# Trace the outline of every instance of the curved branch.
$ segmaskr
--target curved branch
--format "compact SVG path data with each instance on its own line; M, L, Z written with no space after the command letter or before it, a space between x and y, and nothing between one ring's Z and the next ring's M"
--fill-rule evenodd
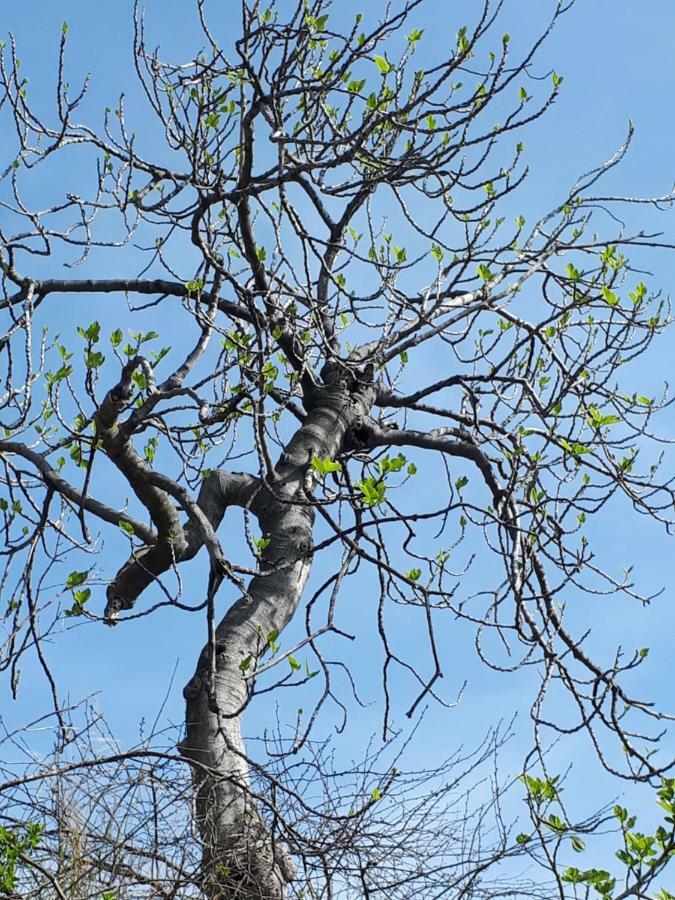
M493 467L488 458L478 446L470 441L468 434L462 432L462 439L452 440L447 435L457 435L457 429L442 428L427 433L411 429L383 428L373 420L365 420L358 423L357 429L355 429L359 442L370 448L381 446L411 446L438 451L451 456L460 457L471 461L476 465L491 493L497 510L504 498L504 489L495 475Z
M148 544L157 542L157 532L149 526L133 517L123 510L116 510L91 497L85 495L60 475L47 461L43 455L18 442L4 440L0 440L0 453L17 455L32 463L43 478L46 485L70 501L79 508L83 508L102 520L114 525L124 522L132 527L136 535Z
M203 480L197 500L187 504L187 491L182 505L186 512L192 511L192 518L181 530L183 542L179 548L174 540L161 541L157 538L133 554L116 575L107 590L108 602L105 613L106 618L114 620L121 609L131 609L139 596L154 580L178 562L192 559L212 534L217 546L215 531L223 517L228 506L247 507L259 485L258 479L243 473L230 473L219 470L212 472ZM165 487L181 489L167 478L152 472L151 478ZM200 511L208 527L208 534L197 517L196 510Z

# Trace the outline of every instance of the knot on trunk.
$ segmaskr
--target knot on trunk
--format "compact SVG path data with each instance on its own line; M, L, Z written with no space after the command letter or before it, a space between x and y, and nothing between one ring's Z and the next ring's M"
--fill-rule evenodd
M345 452L362 452L370 449L371 445L370 441L371 437L372 428L374 424L372 419L367 416L357 416L354 419L350 428L345 437L343 444L343 448Z
M279 529L276 533L272 532L273 536L267 548L263 551L261 560L265 565L266 575L276 567L293 565L311 553L313 545L311 529L304 523L287 526L283 530Z

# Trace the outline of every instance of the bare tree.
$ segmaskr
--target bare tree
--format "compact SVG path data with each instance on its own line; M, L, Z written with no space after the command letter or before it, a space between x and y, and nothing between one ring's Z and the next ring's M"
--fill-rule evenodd
M474 23L457 31L455 47L438 60L425 53L422 0L383 5L374 15L335 25L345 14L320 2L242 3L237 24L209 20L204 0L195 0L204 48L188 61L169 62L147 44L141 12L135 9L134 58L149 117L131 123L122 96L97 129L77 120L88 82L74 90L66 74L67 24L63 26L53 113L37 111L11 38L2 58L0 107L15 144L2 164L3 439L5 594L11 596L1 665L16 677L21 656L34 650L50 681L60 728L58 791L34 807L54 825L52 845L77 832L98 869L60 870L47 860L33 864L53 881L54 896L98 896L104 866L100 842L124 848L130 861L112 867L131 896L265 897L299 896L499 896L494 881L484 894L480 874L497 858L538 853L554 875L552 894L521 885L521 896L563 896L566 884L610 887L597 870L561 875L555 849L573 825L550 810L561 798L546 763L547 735L584 732L603 766L625 779L663 787L673 761L652 752L666 716L626 688L624 677L644 661L639 649L595 655L586 628L565 624L567 598L581 592L639 595L631 580L602 567L584 534L587 518L627 507L672 528L673 482L645 448L660 444L651 419L668 401L629 389L624 373L669 323L668 303L640 274L645 253L668 245L657 235L627 230L601 214L619 204L669 205L673 196L634 200L603 195L598 181L624 157L632 135L609 161L583 175L550 213L532 224L499 212L527 175L520 135L556 101L562 78L531 79L540 46L572 1L553 3L550 25L517 60L499 26L500 3L484 0ZM458 859L448 858L443 829L433 827L436 791L420 794L424 777L402 779L375 754L349 773L332 772L312 734L324 707L350 703L337 684L351 679L349 664L324 651L331 638L349 639L341 612L345 594L368 570L379 586L376 636L383 658L383 739L388 747L401 675L415 687L404 711L412 718L432 698L444 703L438 628L472 626L480 659L498 671L529 666L538 679L533 699L534 745L524 771L534 830L514 841L505 825L487 849L472 843L501 795L456 817ZM144 832L154 816L166 831L148 869L111 802L104 829L93 783L68 785L73 737L43 650L44 639L63 618L113 624L168 607L204 613L209 635L184 694L187 712L178 755L190 763L202 857L197 865L181 840L191 818L161 816L151 791L188 796L175 752L148 749L94 759L106 784L129 777ZM242 715L256 694L316 680L323 683L313 708L259 757L242 739ZM55 339L40 329L64 298L86 295L94 312L102 294L126 297L129 321L154 309L156 330L104 333L97 319ZM116 572L104 572L107 604L98 606L91 567L79 561L65 583L69 609L51 587L56 563L98 550L97 527L114 543L128 539L128 557ZM88 189L47 206L33 202L30 178L63 165L78 166ZM390 633L391 609L426 627L427 666ZM659 857L630 869L626 890L643 897L674 846L665 831ZM210 564L203 598L183 589L180 567L203 549ZM235 506L245 554L216 533ZM97 498L106 478L134 499L121 509ZM305 636L290 648L280 638L303 604ZM426 508L416 487L423 467L439 484ZM313 565L323 580L303 602ZM54 278L55 260L83 267ZM175 346L148 350L169 329ZM445 769L434 774L452 789L455 776ZM330 782L318 807L307 798Z

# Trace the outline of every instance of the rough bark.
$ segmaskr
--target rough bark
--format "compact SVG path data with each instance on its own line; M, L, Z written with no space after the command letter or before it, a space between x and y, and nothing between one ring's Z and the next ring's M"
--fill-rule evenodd
M372 385L342 382L316 391L315 404L282 455L268 484L260 486L249 504L265 537L269 538L259 575L251 580L247 593L231 606L217 627L215 638L215 675L211 673L210 647L203 648L195 674L185 688L186 710L186 735L180 751L194 763L197 820L204 842L204 891L209 898L262 898L276 900L284 896L284 885L293 878L293 867L288 851L272 838L250 796L248 764L241 729L241 714L247 702L249 678L267 647L270 633L281 634L298 607L311 567L313 511L310 499L312 473L308 466L313 455L335 458L353 422L369 412L376 394ZM250 667L243 673L240 664L250 657Z

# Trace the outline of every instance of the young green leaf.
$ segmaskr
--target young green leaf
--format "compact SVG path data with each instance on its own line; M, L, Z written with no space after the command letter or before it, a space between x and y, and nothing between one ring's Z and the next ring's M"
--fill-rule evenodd
M72 571L67 577L66 581L66 585L69 589L80 585L84 583L87 579L88 575L88 571Z
M382 56L375 55L373 59L379 70L382 75L386 76L393 68L386 58Z
M310 461L310 465L313 471L322 476L332 473L342 471L342 467L340 463L332 460L327 456L322 459L316 456L313 456Z
M603 285L601 289L602 296L607 304L611 306L615 306L619 304L619 299L615 293L610 290L610 289Z

